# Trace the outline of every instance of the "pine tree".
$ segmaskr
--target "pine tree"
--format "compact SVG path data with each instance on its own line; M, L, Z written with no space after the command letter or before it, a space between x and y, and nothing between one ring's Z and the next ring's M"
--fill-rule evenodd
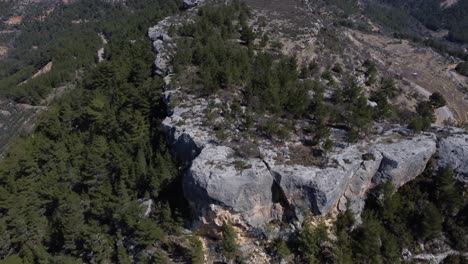
M236 240L236 236L237 236L234 229L231 224L228 223L223 226L222 237L223 235L220 245L220 250L222 254L226 257L226 259L230 260L234 259L237 253L238 249L238 245Z
M456 213L463 205L463 201L462 192L457 189L453 169L449 166L441 169L436 175L434 180L436 191L436 201L439 207L442 211L452 215Z
M314 227L309 223L305 223L302 229L298 235L297 241L298 245L298 250L300 253L302 260L308 263L319 263L320 259L320 244L328 239L327 228L324 224L320 224Z
M427 203L423 210L421 214L421 222L419 228L420 232L420 236L423 241L426 241L440 236L442 229L443 218L441 214L437 208L431 203Z
M201 241L196 237L189 237L190 247L191 245L190 252L190 259L192 264L201 264L204 262L204 258L203 245Z

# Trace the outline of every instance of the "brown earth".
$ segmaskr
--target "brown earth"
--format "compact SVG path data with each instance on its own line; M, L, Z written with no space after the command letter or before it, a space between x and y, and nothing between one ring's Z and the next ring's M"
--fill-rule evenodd
M3 46L0 46L0 57L7 55L8 52L8 48Z
M23 17L21 16L12 16L14 17L10 17L6 22L5 20L5 24L12 25L17 25L21 23L23 19Z
M452 67L454 61L443 56L426 47L422 47L405 40L400 40L388 37L378 34L370 34L348 29L346 33L355 48L375 61L381 69L386 71L394 76L399 81L400 85L409 95L409 100L420 97L426 98L428 93L439 92L445 97L448 103L448 107L457 121L464 123L468 122L468 88L460 82L457 81L446 71Z

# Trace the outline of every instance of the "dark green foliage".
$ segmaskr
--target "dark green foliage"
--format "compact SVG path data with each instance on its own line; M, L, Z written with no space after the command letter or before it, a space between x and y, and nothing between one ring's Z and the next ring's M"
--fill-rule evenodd
M457 65L456 70L457 72L463 75L468 76L468 62L462 62Z
M194 237L189 237L190 247L191 245L190 254L190 259L192 264L202 264L204 260L203 248L203 244L202 243L198 238Z
M295 57L267 53L250 44L251 39L256 38L251 33L245 19L249 14L241 3L235 1L229 4L216 2L212 5L201 8L194 22L184 25L178 30L178 34L183 37L179 41L179 50L173 60L181 81L188 79L187 72L196 72L195 81L198 85L186 92L201 96L232 94L233 91L239 91L242 96L229 105L238 109L244 107L249 111L245 113L231 109L229 116L230 122L240 123L239 118L246 121L239 124L242 128L272 139L284 140L290 137L289 130L294 128L294 119L308 120L310 125L301 129L311 134L313 146L321 146L322 150L330 151L333 145L331 140L327 140L330 135L330 124L339 124L349 129L350 142L355 142L366 135L374 120L379 121L392 117L393 109L388 100L396 95L394 83L388 79L382 79L381 91L374 96L380 107L375 110L368 104L368 99L357 84L351 80L347 89L337 87L332 100L324 99L324 88L317 80L311 80L318 68L315 62L302 66L300 72ZM330 69L323 72L320 78L328 80L328 86L335 86L335 77L343 78L344 72L341 64L336 64ZM368 69L367 74L370 82L375 83L377 78L377 66L369 60L363 64ZM228 138L222 128L216 132L218 140L222 141ZM320 35L329 39L335 38L333 32L325 30ZM270 116L256 122L251 118L255 116ZM208 113L209 120L213 120L212 114ZM241 44L236 40L243 40Z
M376 190L375 196L370 197L366 202L366 207L362 215L362 224L350 230L354 223L352 212L348 210L339 214L336 223L336 245L334 249L335 263L401 263L401 251L404 247L412 250L419 247L420 243L439 238L443 235L449 238L451 246L459 250L466 250L467 245L466 232L467 228L466 221L466 208L467 202L463 195L463 187L458 185L453 177L453 169L445 168L433 173L429 168L421 178L409 183L396 192L391 183L386 183Z
M442 40L438 40L433 38L429 38L422 40L420 38L412 37L411 39L416 42L420 42L425 45L430 47L439 52L443 54L448 54L446 55L457 57L464 60L468 59L468 55L463 49L456 46L454 48L453 45L448 44ZM407 36L401 35L403 36L395 36L398 37L409 37Z
M374 214L364 214L363 217L363 223L354 231L352 248L354 253L354 258L357 263L383 263L381 253L381 249L383 241L382 239L382 235L384 231L381 225L377 219Z
M367 78L366 86L367 85L372 85L376 82L377 76L377 68L374 62L373 62L369 60L364 61L364 62L363 66L367 68L367 70L365 74Z
M279 239L275 241L274 248L275 253L278 258L282 259L286 258L291 255L291 252L285 240L281 239Z
M371 18L376 21L396 32L406 34L419 35L421 27L417 24L422 24L431 30L448 29L449 33L448 39L452 41L466 43L468 40L468 34L466 30L468 23L468 18L466 15L468 8L468 2L464 1L460 1L449 8L443 8L439 0L383 0L383 4L379 2L373 2L368 7L366 11Z
M347 16L357 13L358 12L359 12L358 4L356 0L327 0L328 3L337 7L341 9L346 17Z
M438 108L442 107L446 105L446 101L444 97L438 92L434 92L430 97L429 100L433 108Z
M375 108L373 116L375 120L379 121L390 118L392 115L394 109L391 103L389 103L387 95L384 89L382 89L377 92L373 93L371 97L370 96L370 100L378 104Z
M234 259L237 253L238 249L238 245L236 239L236 234L234 229L231 224L225 224L223 227L222 235L222 239L220 245L220 250L222 254L226 257L226 259L230 260Z
M387 28L395 32L403 34L410 34L419 30L419 24L417 20L413 17L404 9L397 5L390 3L388 5L384 5L376 1L372 1L372 2L368 4L365 11L368 16L374 21Z
M351 230L355 222L354 214L351 210L347 209L347 210L338 214L337 219L335 224L336 230L336 239L333 251L334 255L334 259L333 263L348 264L353 264L353 254L351 246Z
M434 113L435 108L434 107L441 104L441 100L437 98L433 98L433 100L437 100L439 102L433 101L420 101L416 107L416 114L410 122L408 127L418 133L427 130L432 126L430 125L436 121L436 117Z
M435 176L434 181L436 192L435 190L436 198L435 196L439 208L445 213L449 215L455 214L462 208L463 204L463 196L459 191L456 185L456 181L454 177L454 173L452 167L442 168Z
M320 247L322 243L328 240L327 228L325 224L320 224L316 226L306 222L303 226L303 228L298 235L297 240L297 247L299 256L302 263L320 263L321 256L320 255Z
M161 193L170 187L177 174L177 168L167 150L159 126L163 107L160 103L161 80L151 78L152 53L144 32L136 30L132 25L139 24L155 23L156 13L160 15L174 11L167 2L147 1L145 7L157 13L134 10L137 14L130 20L114 20L115 24L107 29L112 32L107 49L109 60L84 74L84 81L55 104L40 123L32 136L12 146L8 154L2 161L0 173L0 255L6 257L18 255L25 261L33 259L37 263L117 262L126 264L130 261L128 249L131 244L137 252L164 238L166 232L174 232L171 228L159 223L168 221L158 203L166 199ZM143 217L144 208L140 200L149 198L156 202L150 215ZM128 45L128 36L139 36L132 45Z
M419 215L421 221L419 226L420 236L421 240L427 240L440 237L442 229L443 218L440 212L437 207L435 207L432 203L428 203L423 207L423 211Z
M442 264L467 264L468 262L468 261L467 257L460 255L448 255L442 262Z
M417 251L422 243L427 243L435 239L446 237L453 248L465 252L467 245L466 233L467 227L467 199L463 197L464 187L455 182L452 169L446 168L434 173L429 167L417 180L409 183L396 192L392 184L388 182L377 188L371 196L367 198L365 210L361 215L362 222L355 226L354 213L349 209L338 214L333 231L335 235L333 240L331 263L404 263L401 256L402 249L408 249L412 252ZM326 231L320 231L320 226L314 227L306 224L301 232L297 235L298 241L295 248L302 263L330 263L330 258L326 258L330 253L324 242ZM447 263L464 263L464 259L456 256L446 259ZM455 210L452 204L456 204Z
M305 113L310 104L307 94L311 88L309 82L298 82L297 62L291 57L277 57L264 53L254 55L251 51L252 42L255 36L244 20L250 14L241 2L234 2L228 5L218 3L201 9L195 23L186 25L179 30L179 34L186 37L180 42L182 47L173 60L178 70L191 63L199 67L198 76L203 87L199 92L203 95L208 95L233 86L240 87L245 87L245 98L242 103L246 103L253 109L257 111L269 111L273 113L282 113L286 112L295 115L301 115ZM232 39L239 37L248 47L240 46ZM236 20L240 21L237 25Z
M19 27L21 34L14 39L14 48L8 58L8 63L0 64L0 95L8 96L20 102L38 104L52 89L74 81L81 76L82 70L88 70L94 66L97 60L97 51L103 44L98 34L102 33L107 37L117 34L121 36L126 36L126 40L121 40L113 45L128 45L128 40L137 36L135 33L145 33L152 21L159 17L167 10L176 11L177 7L176 1L168 1L156 7L154 2L147 0L130 1L125 7L117 3L111 4L104 1L80 0L68 5L62 4L56 5L54 11L39 23L36 18L45 10L42 6L34 5L24 11L25 15L23 22ZM53 62L52 71L31 80L32 75L49 62ZM26 84L17 85L26 80L29 80ZM121 28L120 32L114 29Z

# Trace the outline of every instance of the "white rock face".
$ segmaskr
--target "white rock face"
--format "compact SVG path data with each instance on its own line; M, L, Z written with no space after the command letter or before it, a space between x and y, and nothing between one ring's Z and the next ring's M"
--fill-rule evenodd
M169 47L174 44L171 43L171 39L167 32L168 27L171 25L173 17L167 17L161 21L155 26L148 30L148 35L151 40L153 40L153 48L156 53L156 56L154 64L155 66L155 73L160 76L164 77L166 75L171 72L170 62L170 58L173 50Z
M384 181L390 180L393 184L397 188L421 174L424 170L428 161L436 153L436 136L432 134L418 136L407 140L405 140L391 144L381 144L377 146L378 151L380 151L383 157L377 176L373 181L378 184Z
M468 183L468 135L464 134L460 134L442 138L439 142L439 157L438 166L441 167L451 166L457 174L457 179L463 182Z
M350 180L343 195L339 201L339 205L338 209L342 211L346 210L348 205L353 212L360 212L364 209L365 201L367 193L371 188L372 184L372 179L377 172L380 166L383 157L379 151L373 151L368 159L362 161L358 169Z
M345 210L347 205L355 212L361 213L366 195L373 187L389 180L395 187L399 187L421 174L430 159L436 151L436 139L433 134L419 135L412 138L402 138L398 135L391 134L375 142L365 142L338 150L330 156L331 163L325 167L290 165L274 161L274 153L266 152L264 160L257 158L246 159L236 158L234 151L229 147L206 144L199 155L194 159L184 178L184 192L195 211L205 213L212 204L227 208L240 215L249 226L262 229L266 223L275 220L303 221L308 212L318 215L326 214L334 209Z
M271 189L273 184L273 180L265 164L260 160L250 160L236 159L234 156L234 151L228 147L222 146L207 145L193 162L184 178L183 184L185 196L193 208L198 208L199 211L206 209L211 203L220 205L242 215L249 225L255 227L260 227L265 223L265 219L271 219L272 194Z

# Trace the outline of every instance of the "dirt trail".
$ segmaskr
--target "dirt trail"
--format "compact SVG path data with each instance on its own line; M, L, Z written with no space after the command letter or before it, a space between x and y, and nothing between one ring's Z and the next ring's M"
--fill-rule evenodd
M468 77L462 75L455 71L457 64L452 64L448 66L446 70L446 75L452 79L453 81L457 83L461 86L466 88L468 92Z
M441 7L446 9L447 8L448 8L456 4L456 2L457 4L459 0L443 0L440 4Z
M104 35L101 33L100 32L99 37L100 37L102 41L103 47L99 49L97 53L98 57L98 62L103 62L101 61L105 60L105 49L104 47L108 42Z
M18 85L22 85L27 83L29 80L34 79L38 77L51 71L51 70L53 66L53 62L51 61L48 63L43 67L39 70L33 75L28 79L18 84Z
M48 63L42 68L31 77L31 79L37 78L38 77L42 75L51 71L53 64L52 60L51 62Z

